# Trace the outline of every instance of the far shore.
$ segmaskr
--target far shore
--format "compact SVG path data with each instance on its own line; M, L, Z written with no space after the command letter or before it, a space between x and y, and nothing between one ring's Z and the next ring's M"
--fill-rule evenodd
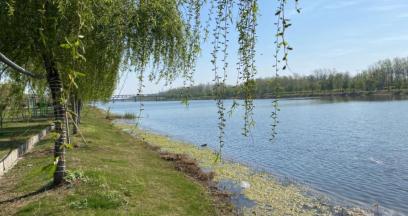
M279 92L277 99L333 99L356 100L393 100L408 99L408 89L396 89L392 90L363 91L346 90L330 91L309 91L287 92ZM157 94L149 94L141 96L129 95L117 95L112 98L111 101L180 101L186 99L178 96L172 96ZM187 99L190 100L212 100L217 99L213 96L192 96ZM255 95L253 99L274 99L277 97L270 93L266 93L262 95ZM239 97L232 97L226 96L223 98L229 100L234 99L242 99Z

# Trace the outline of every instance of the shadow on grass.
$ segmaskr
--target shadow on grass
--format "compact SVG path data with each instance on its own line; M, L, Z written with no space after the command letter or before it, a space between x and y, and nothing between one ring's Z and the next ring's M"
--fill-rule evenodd
M52 182L49 182L49 183L37 190L29 193L12 198L6 200L0 201L0 205L4 204L11 203L27 198L35 196L40 194L58 187L59 186L55 186Z
M13 119L4 121L4 124L13 123L21 123L32 122L30 123L35 122L44 122L53 120L53 118L51 117L32 117L34 118L24 119Z
M0 133L0 139L7 138L22 136L26 136L40 131L46 127L48 125L46 124L40 124L36 125L31 125L21 126L5 127L1 128Z
M9 155L12 150L17 148L27 140L24 138L20 139L16 139L11 141L0 141L0 160L1 160L7 156L8 155Z

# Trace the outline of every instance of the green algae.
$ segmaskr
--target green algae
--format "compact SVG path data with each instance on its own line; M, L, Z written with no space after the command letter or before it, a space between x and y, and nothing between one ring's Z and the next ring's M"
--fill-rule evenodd
M307 189L295 184L284 185L274 177L266 173L258 172L254 171L247 166L231 161L216 162L217 154L209 148L202 148L183 142L171 139L165 136L143 130L129 125L117 124L118 127L135 137L144 141L150 145L155 147L159 147L161 152L165 152L179 154L184 154L195 159L202 168L214 171L214 181L218 182L226 180L238 183L245 181L249 183L250 187L243 189L244 195L249 199L255 201L257 205L251 208L241 209L245 215L302 215L306 216L319 215L333 215L333 208L321 203L317 198L305 195ZM357 212L350 215L363 215L365 214Z

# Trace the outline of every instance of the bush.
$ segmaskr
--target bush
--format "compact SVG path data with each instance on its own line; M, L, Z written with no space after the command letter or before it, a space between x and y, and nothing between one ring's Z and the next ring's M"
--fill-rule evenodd
M111 120L114 119L135 119L138 117L133 113L117 114L110 113L110 112L108 109L106 118Z

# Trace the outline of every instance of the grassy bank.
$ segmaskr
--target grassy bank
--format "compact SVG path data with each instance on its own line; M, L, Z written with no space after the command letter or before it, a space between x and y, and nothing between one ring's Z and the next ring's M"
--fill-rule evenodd
M241 191L250 200L255 201L257 205L249 208L243 207L240 211L247 215L305 215L309 216L316 215L356 215L354 216L366 215L367 213L359 209L348 209L337 206L328 205L326 201L319 198L306 195L307 190L298 185L290 184L283 184L270 175L266 173L255 172L248 167L240 164L229 161L225 161L222 163L216 163L216 154L211 150L207 148L199 148L193 145L173 140L165 136L141 130L137 128L127 125L119 124L122 129L137 138L145 141L151 145L160 148L162 152L167 152L175 154L184 154L196 159L201 167L214 171L215 175L213 179L217 182L232 182L239 186L244 182L249 183L249 187L247 187Z
M215 204L207 189L184 174L175 170L171 163L160 159L157 153L152 151L143 144L110 123L101 112L94 110L85 110L82 122L82 131L89 144L81 143L80 147L68 151L67 159L70 179L73 184L43 192L43 188L49 184L51 180L49 173L43 168L52 163L52 135L38 144L32 153L27 154L17 165L0 180L0 215L144 215L217 215ZM76 136L73 141L80 144L81 140Z
M0 159L7 155L10 150L17 148L26 141L29 137L38 133L45 128L51 123L45 120L34 120L32 121L10 122L4 123L3 128L0 129Z

